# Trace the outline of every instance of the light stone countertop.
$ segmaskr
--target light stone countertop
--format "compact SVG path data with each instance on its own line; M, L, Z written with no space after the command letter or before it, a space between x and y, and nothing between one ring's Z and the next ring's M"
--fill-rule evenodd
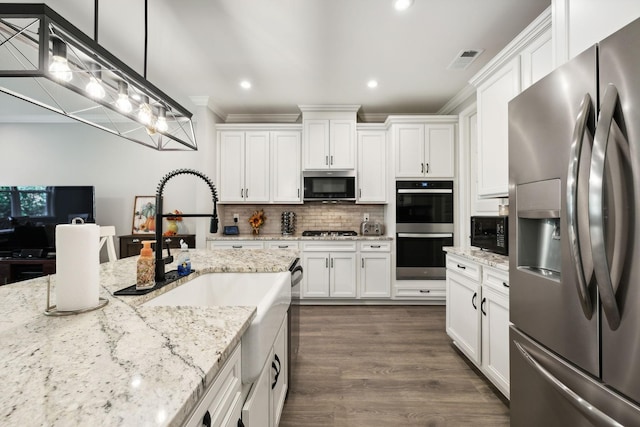
M144 302L201 274L213 272L272 272L287 271L290 264L298 255L298 250L190 250L190 256L195 273L173 284L143 296L112 296L113 292L135 283L136 256L100 265L100 296L109 299L109 303L101 309L86 313L62 317L45 317L47 278L39 278L0 287L1 318L0 322L0 382L2 389L0 396L0 424L62 426L83 425L118 426L175 426L183 423L240 340L256 313L256 307L157 307L139 306ZM51 277L53 301L55 297L55 274ZM167 265L167 271L175 269L175 265Z
M300 234L285 236L278 234L261 234L255 235L251 234L229 235L219 234L221 235L208 236L206 240L209 241L234 241L238 240L245 241L249 241L253 240L260 241L279 241L277 240L308 241L336 240L339 241L388 241L393 240L393 237L384 235L380 236L365 236L361 235L353 236L303 236Z
M444 247L443 250L449 253L467 258L473 261L508 272L509 270L509 257L507 256L497 254L474 247Z

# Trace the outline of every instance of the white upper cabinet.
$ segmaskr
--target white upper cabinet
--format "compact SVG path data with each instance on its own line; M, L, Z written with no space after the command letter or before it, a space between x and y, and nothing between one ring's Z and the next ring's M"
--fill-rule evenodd
M303 170L353 170L356 166L356 113L360 106L347 105L349 106L299 106L303 114Z
M282 203L302 203L301 195L300 140L300 125L293 126L279 125L218 125L218 180L219 202L224 203L267 203L271 202Z
M457 116L433 116L426 122L419 117L401 116L390 116L386 122L391 124L392 140L395 156L395 178L453 178L455 174L455 123L457 123ZM413 119L414 123L408 122Z
M478 197L483 198L508 197L508 103L524 89L549 73L553 68L553 48L551 22L551 8L548 8L469 81L477 88L477 112L478 150L476 154L477 164L476 184Z
M387 179L386 167L387 147L385 130L358 130L358 142L357 146L358 150L358 163L357 174L358 180L357 203L386 203Z
M278 131L271 132L272 176L272 201L276 203L302 203L301 177L301 141L300 132L290 131Z

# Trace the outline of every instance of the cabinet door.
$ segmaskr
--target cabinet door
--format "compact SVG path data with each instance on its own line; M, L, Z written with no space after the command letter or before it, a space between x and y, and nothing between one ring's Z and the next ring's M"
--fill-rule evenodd
M287 380L288 374L287 337L287 318L286 315L273 346L273 362L275 366L271 371L272 377L271 390L272 395L271 404L272 402L271 412L272 426L278 426L287 393L288 385Z
M454 125L442 124L444 125L425 125L425 135L426 139L425 146L425 176L433 178L453 178L455 170L454 167L455 144Z
M339 297L354 298L356 295L356 253L340 253L336 252L331 254L330 259L330 297Z
M293 131L280 131L271 133L271 140L272 164L273 166L271 174L273 179L272 192L272 201L280 203L301 203L302 199L301 188L301 146L300 133Z
M320 170L329 168L329 120L323 119L312 119L305 120L303 126L304 130L303 145L303 165L305 170Z
M269 182L270 184L269 165L270 160L269 153L269 132L265 131L263 132L246 132L245 137L245 187L244 191L245 201L258 202L269 202ZM223 158L224 162L227 159Z
M501 68L488 80L479 87L477 93L478 117L478 195L484 197L508 197L508 102L520 92L520 66L519 57L517 57Z
M242 410L242 420L245 426L250 427L271 427L270 419L271 401L270 403L272 370L271 367L271 359L270 357L262 370L260 375L253 385Z
M310 252L303 254L303 262L304 274L302 284L302 297L329 297L329 253L325 252Z
M223 131L219 133L219 145L220 149L219 158L219 198L221 202L239 202L244 201L244 157L245 133L238 131Z
M489 379L509 398L509 383L510 379L509 368L509 304L507 296L494 290L484 285L482 288L483 297L481 305L482 313L482 366L483 370Z
M393 131L396 157L395 173L397 178L404 177L420 177L424 176L425 165L424 162L425 155L424 150L424 125L420 124L402 124L396 126Z
M390 296L391 283L390 258L390 253L363 253L361 256L360 293L360 297L365 298L386 298Z
M551 29L549 29L541 34L529 45L521 52L522 91L530 86L549 73L553 70L553 46Z
M357 203L386 203L386 131L359 131L358 136L358 186Z
M449 270L447 270L446 283L446 329L449 336L454 340L457 345L471 360L479 366L481 361L480 344L481 335L480 334L480 307L481 299L479 282L474 281Z
M330 136L329 140L330 148L329 165L331 169L355 169L355 122L352 120L330 120Z

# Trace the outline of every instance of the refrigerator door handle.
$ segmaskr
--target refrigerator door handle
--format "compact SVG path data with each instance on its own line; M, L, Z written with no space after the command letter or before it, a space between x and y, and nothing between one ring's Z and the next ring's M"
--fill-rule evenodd
M514 344L524 358L547 382L588 419L596 425L611 427L621 427L624 426L591 404L563 383L546 369L518 342L514 340Z
M570 251L575 267L578 280L576 282L579 298L584 315L587 319L591 319L593 312L593 305L589 293L582 260L580 241L577 230L578 224L578 214L577 203L578 191L579 169L580 159L582 154L583 142L587 128L588 119L591 112L591 96L587 93L583 97L576 120L571 145L568 170L566 199L569 243Z
M613 122L615 109L618 101L618 92L614 84L609 84L604 95L600 113L599 121L595 134L591 161L589 183L589 226L594 272L596 278L604 312L611 330L615 330L619 327L621 319L612 282L610 266L607 260L603 210L604 204L604 172L609 135Z

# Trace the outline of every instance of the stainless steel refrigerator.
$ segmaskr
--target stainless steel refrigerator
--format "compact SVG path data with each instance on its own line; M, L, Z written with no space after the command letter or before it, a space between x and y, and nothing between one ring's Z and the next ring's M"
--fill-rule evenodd
M557 69L515 98L509 103L510 237L510 334L511 426L640 426L640 24L638 20L607 38Z

